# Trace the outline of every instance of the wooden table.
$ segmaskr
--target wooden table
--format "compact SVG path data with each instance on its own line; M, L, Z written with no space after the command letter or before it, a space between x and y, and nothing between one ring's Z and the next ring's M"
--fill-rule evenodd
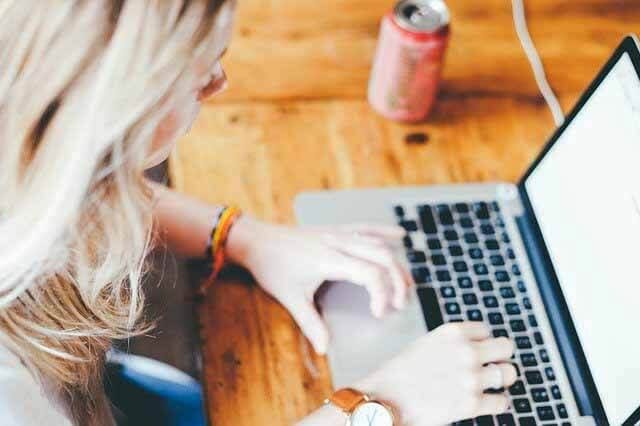
M193 131L180 144L170 162L173 187L207 201L234 203L268 221L293 222L292 201L300 190L494 180L516 181L553 130L553 121L535 85L531 71L514 32L509 0L449 0L453 31L441 96L435 113L425 125L405 126L387 121L373 113L364 98L380 17L393 5L391 0L241 0L235 38L225 63L232 89L205 107ZM212 424L226 426L289 425L316 408L331 389L325 360L314 355L287 312L253 285L236 278L218 283L199 307L207 401ZM625 33L640 29L640 2L633 0L527 0L531 31L547 68L549 77L565 108L570 108ZM405 143L405 135L423 131L429 138L425 145Z

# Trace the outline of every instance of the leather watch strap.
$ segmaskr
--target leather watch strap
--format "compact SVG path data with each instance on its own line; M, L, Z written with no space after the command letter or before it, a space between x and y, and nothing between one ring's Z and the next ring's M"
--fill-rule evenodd
M366 395L354 389L350 388L344 388L335 392L328 400L328 401L342 410L347 413L352 413L355 408L360 404L368 399Z

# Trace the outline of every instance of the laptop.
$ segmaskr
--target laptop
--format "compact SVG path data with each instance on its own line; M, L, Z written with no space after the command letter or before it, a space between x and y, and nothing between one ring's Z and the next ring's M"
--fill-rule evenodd
M319 302L333 336L328 356L335 388L346 386L368 374L415 339L444 323L465 320L486 322L496 336L509 336L517 345L514 361L520 373L517 384L506 390L512 401L508 414L463 421L458 425L632 425L640 421L640 134L640 61L639 40L633 35L625 39L518 184L496 183L314 192L300 194L294 206L300 224L321 225L360 222L399 224L407 231L402 252L418 286L408 308L377 321L369 313L367 292L361 287L345 283L332 283Z

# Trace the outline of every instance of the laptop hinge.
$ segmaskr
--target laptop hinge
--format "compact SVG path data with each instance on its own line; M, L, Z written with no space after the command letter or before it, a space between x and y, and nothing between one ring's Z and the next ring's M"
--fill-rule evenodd
M589 374L587 365L581 350L575 346L575 333L572 329L571 320L561 291L554 281L554 272L550 270L542 254L547 252L543 243L534 231L534 224L529 211L524 209L523 214L516 219L528 257L544 303L561 356L575 396L577 405L581 415L584 416L585 422L580 424L588 425L593 424L603 425L608 424L606 419L594 419L594 403L591 399L592 389L587 385L589 376L583 374Z

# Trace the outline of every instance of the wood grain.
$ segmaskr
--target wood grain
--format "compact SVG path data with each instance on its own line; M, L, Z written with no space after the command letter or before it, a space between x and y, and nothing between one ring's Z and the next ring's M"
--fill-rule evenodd
M453 32L440 100L432 117L424 125L406 126L386 121L372 112L364 98L380 18L393 4L388 0L330 0L322 1L268 0L244 0L240 2L235 39L225 63L232 85L230 91L206 105L194 129L180 144L171 158L172 184L178 189L208 201L234 203L265 220L292 223L292 200L300 190L496 180L516 181L553 130L551 117L535 86L531 71L514 33L509 0L449 0L453 18ZM317 407L331 389L325 361L310 354L310 348L287 313L247 279L234 274L218 282L199 307L207 401L212 425L290 425ZM564 108L570 107L625 34L640 28L640 2L619 0L527 0L531 30ZM425 144L406 144L407 135L419 133Z

